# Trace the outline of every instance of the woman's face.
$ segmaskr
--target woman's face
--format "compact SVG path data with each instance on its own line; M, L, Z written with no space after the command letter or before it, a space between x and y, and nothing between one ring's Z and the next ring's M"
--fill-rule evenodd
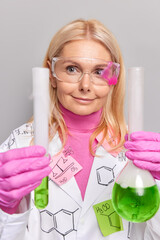
M107 85L95 85L91 80L89 74L84 74L80 82L75 83L71 83L57 80L56 78L51 78L51 82L53 87L57 89L57 95L60 103L67 109L76 114L81 115L86 115L90 114L99 110L103 107L106 102L107 96L110 90L110 86L106 84ZM111 57L109 51L107 51L105 47L99 43L93 40L77 40L69 43L65 45L62 52L60 57L66 58L70 57L91 58L102 59L106 61L111 61ZM94 67L94 61L91 66L90 62L85 58L81 63L80 67L83 72L91 72Z

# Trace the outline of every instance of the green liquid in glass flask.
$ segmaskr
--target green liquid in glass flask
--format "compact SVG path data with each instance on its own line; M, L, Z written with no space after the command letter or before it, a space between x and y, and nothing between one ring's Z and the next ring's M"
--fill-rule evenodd
M122 188L119 184L115 183L112 194L113 201L113 205L118 214L125 219L129 221L136 222L142 222L146 221L154 216L154 215L157 211L159 207L159 193L158 189L156 185L150 187L142 188L134 188L132 187Z
M128 161L128 162L116 180L112 192L112 200L113 206L115 210L120 216L128 221L135 222L144 222L148 220L153 217L159 208L160 200L160 196L158 188L154 179L148 171L140 169L133 165L132 161Z

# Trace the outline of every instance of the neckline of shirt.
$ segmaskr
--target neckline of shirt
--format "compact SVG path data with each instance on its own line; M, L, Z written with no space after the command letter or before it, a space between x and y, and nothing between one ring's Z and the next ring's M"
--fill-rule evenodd
M59 102L59 106L61 110L62 114L63 117L67 127L70 130L78 132L84 132L82 133L88 132L92 132L97 128L99 124L101 119L102 109L99 110L99 111L92 113L88 115L79 115L74 113L67 109L60 103Z

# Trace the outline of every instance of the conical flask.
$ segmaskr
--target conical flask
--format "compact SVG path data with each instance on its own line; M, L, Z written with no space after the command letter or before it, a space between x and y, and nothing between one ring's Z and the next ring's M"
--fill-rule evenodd
M137 167L128 159L125 166L120 173L115 182L112 192L112 201L114 208L119 215L123 218L129 221L134 222L144 222L148 220L154 216L157 211L159 207L160 200L159 191L154 178L152 176L149 171L141 169ZM135 131L143 131L143 101L144 79L144 69L139 67L129 68L128 75L128 126L129 134Z

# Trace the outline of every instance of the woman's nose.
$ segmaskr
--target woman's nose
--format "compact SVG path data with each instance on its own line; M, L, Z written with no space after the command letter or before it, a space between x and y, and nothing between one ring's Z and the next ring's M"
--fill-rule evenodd
M89 92L91 89L91 83L92 85L90 77L90 73L86 73L88 72L84 73L83 74L83 75L79 85L79 90L85 92Z

